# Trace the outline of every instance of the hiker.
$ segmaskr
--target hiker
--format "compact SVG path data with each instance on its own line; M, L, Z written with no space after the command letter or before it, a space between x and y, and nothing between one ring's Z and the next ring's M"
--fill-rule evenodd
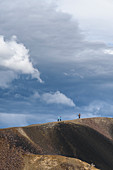
M61 120L61 115L60 117L60 122Z
M80 120L81 115L80 112L78 115L78 116Z
M58 117L57 121L60 121L60 118Z

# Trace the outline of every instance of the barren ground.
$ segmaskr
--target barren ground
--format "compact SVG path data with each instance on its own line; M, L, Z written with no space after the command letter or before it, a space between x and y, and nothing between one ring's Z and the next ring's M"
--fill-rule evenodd
M32 170L30 169L36 170L51 169L55 170L59 169L60 170L85 170L96 169L96 168L104 170L112 170L113 164L113 118L89 118L87 119L80 119L69 121L54 122L50 123L33 125L24 127L10 128L0 130L0 170ZM93 165L95 165L95 169Z

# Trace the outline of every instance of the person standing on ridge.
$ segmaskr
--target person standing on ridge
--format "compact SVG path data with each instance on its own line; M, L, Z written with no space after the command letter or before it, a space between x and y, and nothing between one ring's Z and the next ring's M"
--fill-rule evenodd
M58 117L57 121L60 121L60 117Z
M80 120L81 115L80 112L78 115L78 116Z
M61 115L60 117L60 122L61 120Z

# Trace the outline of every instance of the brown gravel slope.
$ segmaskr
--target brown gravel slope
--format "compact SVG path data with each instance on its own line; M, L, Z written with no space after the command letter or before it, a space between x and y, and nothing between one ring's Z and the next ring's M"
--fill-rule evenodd
M6 129L0 130L0 170L50 170L48 169L55 170L95 170L97 169L92 166L94 165L90 165L82 161L76 159L70 158L54 155L55 156L49 155L39 155L42 154L41 148L32 141L24 132L22 128L8 128L10 129Z
M113 119L107 118L92 118L88 119L82 119L70 121L65 121L43 124L33 125L25 127L18 128L0 129L0 170L38 170L42 169L43 170L45 165L49 169L59 169L80 170L78 169L86 170L94 167L89 166L93 163L97 168L104 170L112 170L113 168L113 126ZM89 163L89 165L84 163L83 161ZM65 155L67 157L61 157ZM68 162L68 164L65 163ZM56 165L56 167L53 166Z
M72 122L78 123L84 125L86 125L92 128L108 138L113 139L113 118L97 117L99 118L93 118L81 119L73 120Z
M0 132L0 170L19 170L23 169L24 165L23 160L23 155L31 153L35 154L39 154L41 153L41 149L39 147L32 143L17 131L16 128L11 128L7 129L1 129Z
M103 118L92 118L90 119L84 119L69 121L64 121L57 123L51 123L39 125L34 125L23 128L25 132L35 144L39 145L42 150L42 153L48 155L61 155L69 157L77 158L90 164L93 163L95 164L97 168L102 169L108 170L113 168L113 144L112 135L113 119Z

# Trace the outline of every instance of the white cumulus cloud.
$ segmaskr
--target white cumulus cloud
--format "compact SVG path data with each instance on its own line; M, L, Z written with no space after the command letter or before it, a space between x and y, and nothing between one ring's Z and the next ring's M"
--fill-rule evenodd
M42 100L46 102L48 104L61 104L66 105L72 107L76 106L75 105L72 99L69 98L59 91L58 91L54 93L44 93L41 98L42 98Z
M103 53L108 54L113 54L113 50L111 49L107 49L103 51L105 52Z
M6 42L3 36L0 36L0 67L7 69L12 70L17 73L27 74L31 74L33 78L35 78L39 80L41 83L42 81L40 77L40 73L37 68L36 70L35 67L34 69L32 62L30 60L29 51L23 44L17 43L15 36L12 37L11 40L7 41Z

